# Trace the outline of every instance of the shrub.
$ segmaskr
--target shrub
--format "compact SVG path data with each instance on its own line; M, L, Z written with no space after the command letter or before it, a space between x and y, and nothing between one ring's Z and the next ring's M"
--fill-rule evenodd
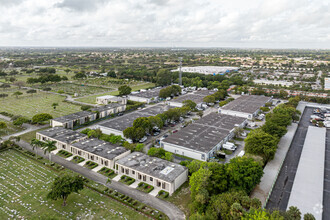
M17 126L21 126L23 123L29 123L30 121L28 118L24 117L20 116L22 117L20 117L13 121L13 124Z
M39 113L41 114L37 114L32 117L32 122L35 123L39 123L43 122L47 120L53 119L53 118L50 114L46 113Z

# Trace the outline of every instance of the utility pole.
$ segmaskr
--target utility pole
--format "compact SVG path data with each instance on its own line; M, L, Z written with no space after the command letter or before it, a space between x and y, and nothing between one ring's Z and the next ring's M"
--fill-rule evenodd
M180 64L179 65L179 85L182 85L182 68L181 70L182 66L182 57L179 57Z

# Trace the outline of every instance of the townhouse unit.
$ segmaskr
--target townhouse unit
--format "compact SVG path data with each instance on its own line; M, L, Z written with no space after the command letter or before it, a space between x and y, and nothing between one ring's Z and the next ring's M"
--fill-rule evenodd
M202 118L164 139L160 143L160 147L172 153L203 161L208 161L210 158L215 157L216 153L221 149L222 145L231 139L234 135L234 131L237 126L243 128L247 123L247 119L243 117L240 117L228 115L224 115L217 113L211 113Z
M87 135L71 130L63 128L64 127L54 127L42 131L38 131L36 134L36 139L37 139L41 141L55 141L57 149L61 149L68 150L71 143L80 141L84 140L88 138Z
M92 112L97 113L97 115L96 119L101 118L107 117L107 116L121 112L124 112L126 109L126 104L116 103L110 103L110 104L94 108L91 109Z
M97 163L102 166L105 166L111 169L114 169L115 162L120 159L130 154L131 151L121 146L112 144L95 138L90 138L92 139L87 139L77 142L70 144L68 151L72 153L73 155L77 155L83 158Z
M155 189L167 191L171 194L180 187L183 183L187 181L188 177L188 169L181 165L158 158L149 156L145 154L138 152L134 152L129 155L117 161L115 167L115 172L121 175L126 175L135 179L153 186Z
M123 104L127 104L127 99L126 97L122 97L109 95L104 95L106 96L101 96L96 98L96 103L102 105L106 105L110 103L116 103Z
M79 112L68 115L63 116L50 120L50 126L52 127L56 127L60 126L65 128L72 129L76 126L79 125L95 120L97 117L97 113L88 111L82 111L80 112Z
M261 96L253 95L243 95L238 98L230 102L224 106L219 108L218 111L219 113L227 115L237 116L246 118L250 120L257 116L260 111L260 107L264 107L266 103L270 103L272 101L272 97Z

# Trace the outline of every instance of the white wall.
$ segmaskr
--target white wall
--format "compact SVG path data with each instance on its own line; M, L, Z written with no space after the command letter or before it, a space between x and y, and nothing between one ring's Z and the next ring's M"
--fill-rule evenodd
M128 98L129 100L134 101L140 102L144 102L148 104L150 103L150 99L146 98L140 97L129 95Z
M169 106L178 107L182 107L183 105L183 104L178 102L172 101L167 101L167 104L171 105Z
M51 127L63 127L63 123L53 120L51 120L50 123Z
M203 161L207 161L208 157L208 154L206 153L200 152L192 149L184 148L184 147L172 144L161 141L160 145L165 150L176 154L186 156L195 159ZM204 159L202 159L202 155L204 154Z
M106 127L98 125L97 124L94 128L93 126L93 129L97 129L99 128L102 132L103 133L108 135L113 134L122 136L124 138L123 132L118 130L113 129Z
M253 114L246 113L242 112L233 111L229 110L225 110L220 108L218 109L218 113L219 113L227 115L236 116L245 118L250 119L252 119L253 115Z

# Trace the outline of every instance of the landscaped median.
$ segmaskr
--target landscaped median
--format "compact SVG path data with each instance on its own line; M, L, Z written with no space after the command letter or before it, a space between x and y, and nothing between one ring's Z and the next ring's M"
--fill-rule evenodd
M98 164L92 161L87 161L84 166L85 167L89 169L93 169L97 167L98 165Z
M99 173L110 178L111 179L112 179L116 176L118 175L112 170L106 167L101 168L98 172Z
M60 150L60 151L57 152L59 153L55 154L64 158L67 158L72 156L72 153L68 152L64 150Z
M135 179L127 176L125 175L123 175L119 181L119 182L123 183L127 185L130 185L135 182Z
M142 182L141 181L138 185L137 189L141 191L146 193L150 193L154 188L154 187L146 183Z

